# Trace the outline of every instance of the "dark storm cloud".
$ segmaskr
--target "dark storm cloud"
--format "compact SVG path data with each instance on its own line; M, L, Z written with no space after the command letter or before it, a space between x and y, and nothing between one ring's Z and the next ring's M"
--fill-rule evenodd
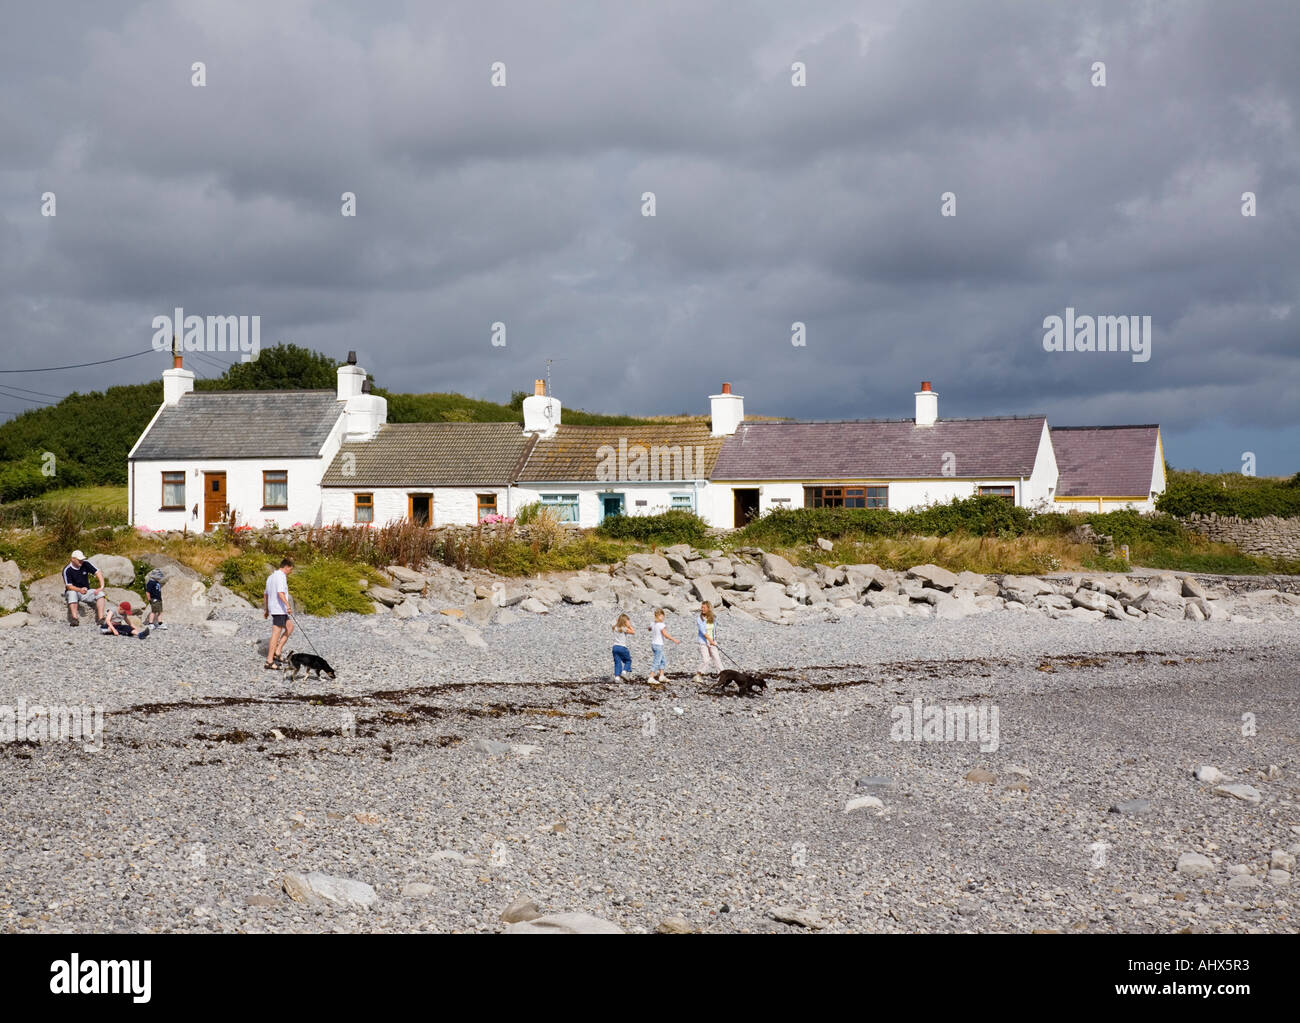
M261 314L264 345L287 339L336 355L353 348L382 384L404 390L456 390L500 400L552 366L556 393L567 405L639 413L701 411L724 378L745 394L750 412L824 417L908 415L920 379L933 379L945 415L1046 412L1054 423L1161 422L1174 464L1232 468L1251 449L1265 472L1295 472L1300 431L1300 137L1299 8L1283 0L1240 7L1207 3L605 4L60 3L13 13L0 52L0 328L10 366L107 357L148 347L151 317L171 311ZM1152 316L1153 358L1042 351L1042 320L1071 306L1081 313ZM148 357L91 371L4 380L57 393L143 379L162 368ZM39 194L57 192L58 218L39 217ZM1259 216L1240 216L1240 194L1258 192ZM340 217L341 192L357 193L358 217ZM490 88L492 62L506 62L509 86ZM807 348L790 346L791 322L808 324ZM508 347L490 347L492 322L508 324ZM957 217L940 217L940 193L957 193ZM808 87L790 87L790 64L806 63ZM1089 84L1093 60L1106 61L1107 87ZM208 86L190 86L192 62L206 62ZM657 217L640 216L642 192L656 193Z

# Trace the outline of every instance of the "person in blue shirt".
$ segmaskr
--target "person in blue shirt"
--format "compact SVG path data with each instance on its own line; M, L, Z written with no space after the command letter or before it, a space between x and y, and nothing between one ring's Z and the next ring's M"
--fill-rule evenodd
M161 569L154 568L146 578L145 593L150 605L150 614L146 619L145 626L150 626L157 630L168 628L161 620L163 610L162 589L164 574Z

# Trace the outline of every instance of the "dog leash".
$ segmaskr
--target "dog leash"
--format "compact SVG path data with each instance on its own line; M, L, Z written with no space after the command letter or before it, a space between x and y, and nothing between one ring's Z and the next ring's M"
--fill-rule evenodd
M305 629L303 629L297 615L289 611L289 615L293 620L296 627L303 633L303 637L311 647L315 654L323 660L326 660L311 640Z

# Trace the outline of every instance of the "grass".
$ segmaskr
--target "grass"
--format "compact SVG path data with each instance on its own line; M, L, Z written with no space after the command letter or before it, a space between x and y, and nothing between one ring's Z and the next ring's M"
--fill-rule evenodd
M69 510L75 511L85 526L109 526L126 525L128 516L128 489L123 486L87 486L52 490L41 496L0 504L0 526L19 527L31 527L34 513L38 525L45 525Z
M290 577L289 589L297 612L318 616L325 616L346 612L369 614L373 612L373 604L361 584L363 580L369 585L388 585L387 581L374 567L336 558L319 558L296 566ZM278 565L280 559L257 551L246 551L223 562L220 568L224 585L258 607L262 605L266 578Z

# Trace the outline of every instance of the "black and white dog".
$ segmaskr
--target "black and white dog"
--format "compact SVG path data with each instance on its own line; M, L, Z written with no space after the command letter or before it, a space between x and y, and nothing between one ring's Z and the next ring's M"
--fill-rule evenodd
M335 679L335 672L324 658L308 653L301 653L289 651L283 656L286 671L291 671L290 681L296 680L297 675L300 670L305 672L308 678L313 670L318 680L324 672L331 680Z

